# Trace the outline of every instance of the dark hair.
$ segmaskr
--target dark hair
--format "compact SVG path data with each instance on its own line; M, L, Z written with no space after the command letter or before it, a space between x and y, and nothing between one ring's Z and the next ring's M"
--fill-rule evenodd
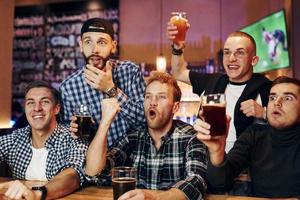
M234 32L230 34L229 34L228 38L231 37L236 37L236 36L248 38L253 46L254 48L254 52L256 56L256 43L254 38L249 34L245 32L240 31L236 31Z
M147 81L147 86L149 86L149 84L155 81L159 81L160 83L164 83L173 88L173 98L174 102L176 102L180 101L181 97L181 91L177 83L176 79L171 76L170 74L162 72L155 71L151 73L151 75Z
M12 112L23 113L23 109L21 103L17 101L14 101L12 104Z
M300 92L300 80L298 79L285 76L280 76L276 78L272 83L272 87L274 87L276 85L283 83L290 83L295 85L298 86Z
M42 88L40 87L48 88L50 91L54 100L55 105L56 104L60 104L60 95L58 91L53 87L48 82L40 80L39 80L32 82L28 84L25 90L25 97L29 91L30 90L34 88Z

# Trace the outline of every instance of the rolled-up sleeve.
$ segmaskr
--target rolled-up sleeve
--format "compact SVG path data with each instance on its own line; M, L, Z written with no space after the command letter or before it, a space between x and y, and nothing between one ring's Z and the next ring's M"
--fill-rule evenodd
M111 173L110 175L111 169L115 166L122 166L124 165L127 158L128 158L128 154L130 154L132 147L127 136L123 136L123 137L119 139L107 153L106 160L106 164L104 169L98 174L94 176L91 176L85 175L85 177L88 182L97 184L98 186L105 185L110 183Z
M128 123L134 126L141 127L143 127L146 121L144 115L144 109L143 104L144 100L145 82L142 74L138 66L130 62L124 62L124 65L127 70L123 77L122 78L127 87L123 87L123 91L118 91L117 99L119 104L121 108L120 115L125 118Z
M64 165L64 169L67 168L72 168L78 173L80 180L81 187L85 180L85 175L83 169L84 164L85 162L87 149L88 147L88 141L82 138L79 138L77 139L72 140L72 149L71 147L69 154L68 152L68 157L65 167Z

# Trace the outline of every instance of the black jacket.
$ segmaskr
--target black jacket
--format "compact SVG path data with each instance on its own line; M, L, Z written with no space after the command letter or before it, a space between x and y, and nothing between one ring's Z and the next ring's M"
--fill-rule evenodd
M240 111L240 103L246 100L251 99L255 100L259 93L260 97L261 95L262 105L266 106L268 102L268 97L271 85L271 81L267 79L267 78L260 74L254 73L250 80L247 81L246 86L235 106L234 115L234 119L235 119L234 123L236 131L237 139L243 131L253 123L255 117L248 117ZM224 93L227 86L229 82L229 77L225 74L203 74L191 71L189 75L190 81L193 87L193 92L199 95L205 90L205 94L220 93Z

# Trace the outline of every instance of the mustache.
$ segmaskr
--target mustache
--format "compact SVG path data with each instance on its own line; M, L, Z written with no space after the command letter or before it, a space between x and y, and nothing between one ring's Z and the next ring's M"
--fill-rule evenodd
M88 61L92 60L90 59L95 56L95 57L99 57L101 62L100 63L98 66L94 66L99 68L102 69L106 64L106 62L110 59L108 58L106 59L101 56L96 54L93 54L87 57L85 57L85 60L87 64L92 64Z
M91 58L91 57L96 56L101 58L99 59L106 61L104 60L108 60L109 59L105 59L101 56L97 54L93 54L87 57L85 55L85 60L87 64L88 64L88 63Z

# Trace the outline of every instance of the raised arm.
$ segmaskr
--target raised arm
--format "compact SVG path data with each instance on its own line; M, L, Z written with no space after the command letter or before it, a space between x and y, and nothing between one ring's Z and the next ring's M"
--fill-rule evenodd
M140 70L138 66L131 62L125 61L122 65L123 69L118 72L119 76L127 77L119 81L125 83L118 86L118 92L115 98L117 99L121 109L119 114L133 127L143 127L146 122L144 114L144 106L143 108L144 97L145 83L143 75Z
M210 136L210 124L207 123L200 119L197 119L195 123L194 128L198 131L197 138L199 139L207 146L209 155L209 161L207 167L207 173L208 181L212 187L226 189L230 187L233 181L243 169L249 166L250 156L250 149L254 140L250 133L252 132L246 132L241 135L235 143L234 147L233 147L225 157L225 151L226 139L227 135L217 136ZM229 126L230 118L231 117L227 116L227 133Z
M94 176L100 173L105 166L106 162L107 145L107 141L108 131L110 126L114 119L116 114L119 112L120 108L118 103L116 99L115 98L111 98L109 99L104 99L101 104L102 104L102 118L100 122L99 127L96 134L89 147L87 153L86 164L85 169L85 173L90 176Z
M191 84L189 77L189 70L187 69L187 65L184 58L184 53L180 54L179 52L184 50L185 45L185 41L180 42L178 43L174 43L173 40L178 32L177 29L176 25L175 27L171 22L168 22L167 29L167 34L168 38L172 41L172 50L171 59L172 73L174 77L178 80L182 81L188 84Z
M197 132L198 130L197 138L203 142L207 147L208 149L209 159L211 163L215 166L217 166L221 165L224 161L225 157L225 153L226 139L227 135L219 136L214 137L210 135L210 124L204 121L200 118L199 118L195 121L194 128ZM227 126L229 127L230 118L228 116Z

